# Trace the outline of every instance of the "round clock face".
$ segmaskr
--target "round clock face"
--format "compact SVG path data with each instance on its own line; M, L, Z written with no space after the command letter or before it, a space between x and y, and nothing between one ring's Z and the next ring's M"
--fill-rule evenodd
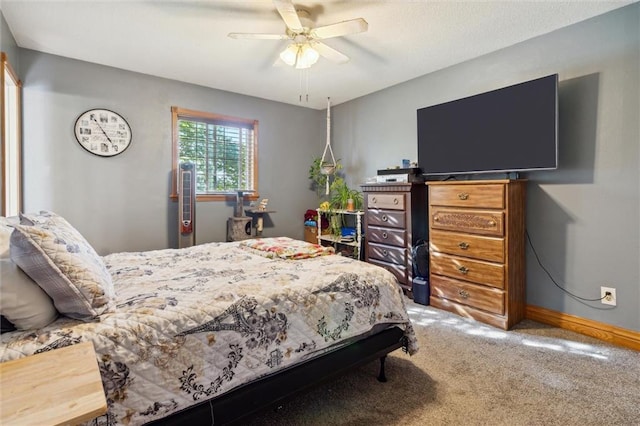
M108 157L118 155L128 148L131 142L132 136L131 128L125 119L119 114L109 110L103 109L93 109L87 111L80 115L76 121L74 129L76 138L79 144L86 150L95 155Z

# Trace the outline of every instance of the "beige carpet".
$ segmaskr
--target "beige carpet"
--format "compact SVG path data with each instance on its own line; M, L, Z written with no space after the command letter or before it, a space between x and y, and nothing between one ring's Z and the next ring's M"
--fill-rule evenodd
M526 320L507 332L442 311L408 301L408 308L415 326L421 348L418 354L411 357L399 350L389 355L387 363L387 384L376 381L379 362L374 362L291 400L278 410L266 410L244 420L242 424L269 425L640 425L640 353L611 345L585 336Z

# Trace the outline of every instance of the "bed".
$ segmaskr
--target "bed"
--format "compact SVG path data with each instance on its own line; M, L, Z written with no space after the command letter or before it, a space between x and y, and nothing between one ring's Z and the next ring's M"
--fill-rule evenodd
M221 424L235 421L252 412L281 401L321 380L375 359L401 347L413 354L418 348L401 292L393 275L381 267L333 254L331 249L288 238L266 238L227 243L209 243L187 248L97 256L85 239L61 217L50 211L23 216L18 224L5 222L5 231L11 227L10 259L3 259L3 292L9 280L5 274L8 262L15 262L15 270L42 289L54 306L54 320L47 325L3 333L0 339L0 362L87 341L93 341L108 406L108 413L91 422L95 425L183 424L188 421ZM383 360L379 379L384 380Z

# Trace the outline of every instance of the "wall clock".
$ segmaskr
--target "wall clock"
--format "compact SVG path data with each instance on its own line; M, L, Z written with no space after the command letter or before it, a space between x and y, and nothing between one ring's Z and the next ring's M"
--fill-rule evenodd
M120 154L128 148L132 139L132 134L130 126L124 118L118 113L105 109L91 109L81 114L77 119L74 126L75 136L79 144L86 150L91 153L99 156L110 157Z

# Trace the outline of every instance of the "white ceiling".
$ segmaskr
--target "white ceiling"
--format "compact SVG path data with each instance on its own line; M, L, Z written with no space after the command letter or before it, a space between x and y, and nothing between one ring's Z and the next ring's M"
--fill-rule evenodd
M240 40L227 37L228 32L284 33L285 27L271 0L232 1L228 0L73 0L0 0L0 6L11 31L20 47L171 79L316 109L325 108L327 96L335 105L558 29L639 0L448 1L444 0L383 1L345 0L310 1L300 0L293 2L312 11L316 27L361 17L369 23L368 32L324 40L326 44L349 56L351 60L344 64L334 64L323 58L308 71L308 85L303 73L285 65L274 66L280 51L286 47L287 40Z

